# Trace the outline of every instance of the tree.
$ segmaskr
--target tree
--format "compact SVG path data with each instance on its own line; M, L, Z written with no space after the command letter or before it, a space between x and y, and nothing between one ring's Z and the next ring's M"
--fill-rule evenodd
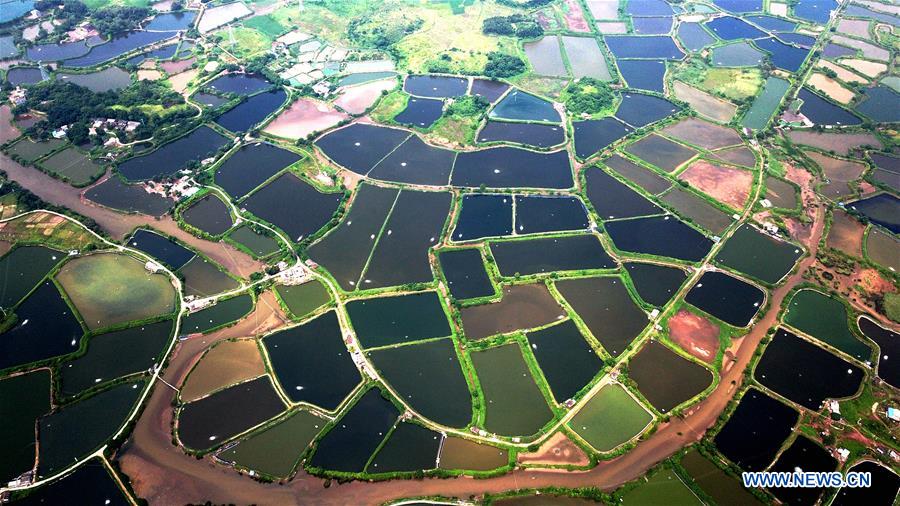
M521 73L526 70L526 66L523 60L516 56L503 53L497 51L493 51L488 54L488 60L482 73L486 76L494 78L507 78Z
M564 101L568 110L574 114L594 114L602 111L610 107L613 103L615 96L609 85L602 81L592 78L586 77L570 84L563 92Z

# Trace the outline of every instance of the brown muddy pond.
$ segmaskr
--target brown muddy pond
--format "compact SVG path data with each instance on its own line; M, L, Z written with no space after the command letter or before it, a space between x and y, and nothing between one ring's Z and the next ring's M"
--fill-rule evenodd
M502 290L502 299L498 302L463 308L461 314L465 334L470 339L481 339L489 336L542 326L565 317L565 313L550 293L545 284L540 284L504 286Z

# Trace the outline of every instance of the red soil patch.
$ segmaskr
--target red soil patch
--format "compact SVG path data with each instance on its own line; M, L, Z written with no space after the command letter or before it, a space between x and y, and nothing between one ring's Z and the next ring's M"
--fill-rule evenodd
M707 319L685 310L681 310L668 320L669 334L670 339L691 355L707 363L711 363L715 360L719 345L719 335L720 329L713 323Z
M177 74L182 72L188 69L196 62L196 58L193 57L188 59L173 61L168 61L160 63L160 67L167 73L171 75Z
M0 143L4 143L17 137L20 135L18 128L12 124L12 113L10 108L7 104L0 106Z
M295 102L263 130L267 133L279 137L293 140L306 138L313 133L323 131L338 124L350 116L338 111L331 105L307 98L301 98Z
M390 78L347 88L344 89L340 97L335 100L334 104L350 114L361 114L374 104L384 91L392 90L396 86L397 82L394 78Z
M706 161L700 160L693 163L683 172L678 177L719 201L735 209L742 209L748 199L754 175L748 171L716 165Z
M853 256L862 258L862 245L865 229L865 225L859 222L842 211L835 209L833 214L832 221L826 240L826 245L831 248L839 250Z
M578 446L562 432L558 432L551 437L539 447L537 451L519 454L517 460L518 464L543 465L549 466L560 465L586 466L590 464L590 460L583 450Z
M564 16L566 24L571 31L578 32L590 32L590 28L584 16L583 10L577 0L566 0L565 5L565 11Z

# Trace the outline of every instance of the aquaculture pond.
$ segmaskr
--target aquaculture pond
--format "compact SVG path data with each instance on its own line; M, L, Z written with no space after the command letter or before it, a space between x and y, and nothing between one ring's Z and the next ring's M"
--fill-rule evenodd
M313 280L297 285L279 285L274 288L278 296L294 317L301 318L311 313L331 301L331 294L322 282L316 280Z
M171 267L174 270L179 269L195 256L194 252L180 245L173 240L146 229L138 229L128 242L129 246L139 250L157 259Z
M509 120L527 121L560 122L560 115L551 102L516 89L509 93L493 108L489 114L490 118Z
M12 497L15 504L25 506L52 504L64 504L71 501L74 496L83 504L89 504L111 506L127 506L132 504L119 487L118 482L110 475L105 466L100 460L95 458L80 466L73 472L50 484L18 493L23 494L20 499L14 492Z
M0 451L5 456L0 461L0 481L7 483L33 468L35 460L35 421L51 409L50 400L51 377L49 369L41 369L25 374L6 378L0 381L0 417L3 421L4 430L0 440Z
M189 10L159 14L152 18L150 22L142 28L146 30L157 31L180 31L185 30L191 27L197 15L197 11Z
M842 301L817 291L809 289L803 289L794 294L789 303L783 319L785 323L863 362L867 361L871 358L872 352L871 348L852 333L849 326L847 310Z
M677 35L681 41L683 46L690 51L697 51L705 47L714 43L716 39L698 23L694 22L683 22L679 24Z
M396 407L387 399L383 397L379 389L371 388L358 401L318 442L316 450L309 462L311 466L328 470L348 472L362 472L371 456L385 438L400 414Z
M175 205L175 200L156 193L151 193L139 185L130 185L117 176L111 176L100 184L93 186L84 193L85 198L103 206L129 213L139 213L151 216L161 216Z
M26 49L26 58L31 61L39 62L41 61L52 62L71 59L86 55L90 51L92 47L103 43L103 39L98 38L90 38L79 41L67 43L51 44L38 44L31 46Z
M761 49L769 53L769 57L774 65L779 68L792 72L798 71L803 64L806 58L809 53L809 49L802 49L795 46L786 44L773 37L769 37L757 40L753 43Z
M32 292L15 310L17 318L14 326L2 334L0 341L0 370L77 351L83 331L78 320L57 289L52 281L45 281Z
M470 353L483 392L486 409L484 427L487 431L504 436L528 436L536 433L553 418L553 414L531 375L517 342L498 347Z
M438 256L441 269L446 280L451 294L456 300L463 300L493 295L496 291L486 271L480 249L451 249L441 251Z
M335 311L330 311L299 326L277 332L264 338L263 343L268 353L273 371L284 391L292 402L309 402L330 411L336 409L343 400L360 382L361 378L343 341L341 329Z
M391 209L399 194L399 190L374 186L367 184L360 184L349 212L339 226L333 229L322 239L313 244L307 251L310 258L326 268L345 291L354 289Z
M779 282L793 267L796 262L803 254L803 250L797 245L774 238L750 225L745 224L735 231L725 244L716 257L716 261L739 272L772 284Z
M655 17L636 17L632 18L632 24L634 33L644 35L655 35L666 34L671 31L673 23L673 18L670 16L659 16Z
M509 465L508 450L488 445L481 444L465 439L450 436L444 439L439 456L439 465L441 469L458 469L488 471Z
M133 157L118 165L118 171L129 181L145 180L160 176L172 174L184 168L191 161L198 160L208 157L230 141L207 126L201 126L187 135L167 144L147 154Z
M515 203L515 233L520 234L529 234L559 231L570 231L587 229L590 223L585 206L577 197L556 196L550 197L527 195L518 195L514 197Z
M235 445L217 454L217 458L227 462L232 462L240 467L275 477L287 477L291 475L300 457L315 437L326 426L326 421L306 411L298 410L270 427L254 434Z
M703 392L713 381L713 374L701 365L682 357L657 341L651 340L628 363L628 375L636 384L642 395L661 413L668 413L678 406Z
M605 42L612 53L617 59L628 58L658 59L679 60L685 55L677 46L670 36L647 36L627 35L605 36Z
M31 163L40 158L61 147L65 144L65 140L52 139L36 142L26 137L23 137L14 143L9 149L10 153L18 156L27 162Z
M686 302L731 325L738 327L746 327L759 310L765 298L765 292L753 285L721 272L709 271L704 273L684 298Z
M180 329L181 336L197 333L204 333L236 320L249 313L253 308L254 302L252 297L248 293L218 301L215 305L192 313L182 318Z
M346 304L347 311L361 345L368 348L438 337L449 336L451 332L446 315L436 292L430 291L412 294L355 300Z
M72 462L87 456L107 442L123 425L145 386L146 382L129 382L114 386L95 395L68 405L57 411L40 419L38 425L38 436L40 443L37 475L41 478L47 477L70 466Z
M816 345L780 328L767 346L754 371L754 377L762 384L779 394L814 411L818 411L826 399L850 397L857 392L865 376L863 370Z
M94 72L81 74L73 73L58 73L57 79L84 87L98 93L122 89L131 84L131 74L117 67L110 67L103 70Z
M626 506L638 506L650 504L664 504L691 506L704 504L681 480L681 479L672 469L664 468L658 471L645 482L630 490L621 498L621 505Z
M892 331L881 326L868 317L860 317L857 321L860 330L866 337L875 342L878 346L879 350L877 366L877 373L879 377L892 386L897 387L900 385L900 369L895 365L897 360L890 360L891 357L900 356L900 335Z
M248 225L241 225L234 229L227 237L233 241L243 246L249 250L253 256L260 258L264 258L279 250L279 243L274 239L266 234L258 232Z
M461 96L466 94L468 89L468 79L460 77L441 76L433 75L412 75L407 77L404 83L404 91L412 95L424 97L448 98Z
M215 108L228 102L229 100L218 95L202 92L197 92L189 98L192 101L208 107Z
M432 431L414 423L399 422L366 469L368 473L373 474L396 472L408 472L435 469L438 453L443 437L441 433Z
M569 427L596 450L602 452L610 451L641 433L653 419L652 415L632 397L624 387L616 383L612 383L604 386L582 407L569 423Z
M380 373L405 402L423 416L440 424L452 427L465 427L472 419L472 399L452 339L446 338L417 344L386 348L369 352L368 356Z
M822 24L828 23L831 12L839 7L837 0L798 0L793 9L794 16L798 18Z
M854 488L844 487L839 490L832 503L835 506L848 506L860 504L889 504L896 500L900 486L900 477L892 471L876 462L870 461L863 461L850 468L849 472L870 472L872 477L871 487L860 487Z
M766 176L765 183L766 189L766 193L765 197L772 203L774 207L791 210L796 208L799 201L799 191L794 185L788 182L772 176Z
M314 187L288 171L255 192L242 203L242 207L256 216L282 229L293 240L298 242L325 226L338 208L344 193L321 193Z
M705 23L706 27L720 38L724 40L751 39L755 39L765 37L766 33L751 25L740 18L728 16L722 16Z
M523 49L528 60L535 74L547 76L566 76L568 72L562 57L559 39L555 36L546 36L538 40L526 42L522 44Z
M636 93L628 93L622 96L622 100L616 112L615 116L620 120L635 128L640 128L661 120L674 114L680 110L679 106L665 99L651 95Z
M343 128L334 130L318 139L315 143L327 157L339 165L364 176L380 161L411 135L408 131L360 123L355 123Z
M94 336L88 339L87 350L84 355L59 365L60 383L60 394L68 396L75 395L87 389L123 376L147 371L160 362L160 357L173 335L173 320L166 320L159 322L141 325Z
M240 286L239 282L230 276L215 263L197 255L177 272L184 278L183 284L185 295L202 298L236 289Z
M602 119L573 122L575 151L578 158L584 159L606 148L613 143L631 133L634 129L612 117L607 117Z
M800 435L793 443L782 452L771 468L770 472L783 473L793 473L797 471L826 473L836 471L840 463L831 455L830 451L805 436ZM823 493L826 489L822 487L799 487L795 488L783 487L771 487L770 491L784 504L817 504Z
M236 199L242 197L289 166L299 161L302 157L294 152L266 143L255 143L242 146L218 167L215 174L215 183Z
M558 145L565 141L565 133L563 127L556 125L529 123L488 121L478 134L477 142L481 143L500 142L508 142L540 147L549 147Z
M275 90L254 95L223 114L216 120L217 124L232 132L244 132L262 121L279 108L287 98L287 93L281 88Z
M713 440L716 448L726 457L746 471L761 471L771 463L783 443L791 433L799 417L799 413L794 409L765 394L759 390L751 388L744 394L735 410Z
M586 193L594 209L601 218L607 220L657 214L662 214L664 210L601 169L597 168L590 168L584 171Z
M742 482L725 472L697 450L689 450L680 461L681 465L700 488L719 504L726 504L736 506L760 506L762 503L744 487Z
M529 345L548 384L557 402L561 404L572 398L594 378L603 368L603 362L583 336L574 321L568 320L561 323L527 334Z
M665 62L657 60L619 60L618 67L629 88L642 89L662 93L664 92L664 81L666 69Z
M468 194L463 197L458 219L452 235L453 241L465 241L490 237L496 237L510 235L513 230L513 197L509 195Z
M13 67L6 72L6 79L12 87L25 86L38 83L45 79L44 72L38 67Z
M234 223L231 216L229 207L218 197L214 193L202 198L198 201L182 212L182 218L190 225L204 232L214 236L220 235L230 229Z
M639 296L644 302L656 306L661 307L668 303L687 278L685 271L672 267L648 263L626 263L624 265Z
M614 276L612 277L593 277L561 280L555 282L555 287L581 319L593 336L611 356L615 357L621 354L642 331L648 324L647 316L632 299L621 278ZM609 317L616 314L614 319Z
M171 32L132 31L112 38L109 42L95 46L86 55L71 59L67 59L63 66L81 68L94 66L116 58L139 48L149 45L174 37L177 33Z
M656 134L651 134L628 146L625 151L650 164L660 168L667 172L671 172L688 160L694 157L697 153L695 150L672 141L666 138Z
M477 151L460 152L457 156L450 183L455 186L476 187L483 186L493 188L544 188L565 189L573 186L572 173L566 150L549 153L541 153L513 147L499 147Z
M893 89L880 85L873 88L870 88L865 91L865 100L856 107L857 111L877 122L896 122L900 121L900 114L896 105L900 100L900 96Z
M664 256L692 262L697 262L705 256L712 246L712 241L702 234L674 217L667 215L608 222L604 226L606 230L618 249L641 254Z
M395 116L394 119L397 123L423 128L427 128L434 124L441 116L443 111L443 101L441 100L410 97L408 101L405 109Z
M765 15L754 15L750 16L744 16L743 19L752 23L766 30L773 31L792 31L796 28L797 24L793 22L783 18ZM737 3L742 3L744 0L731 0ZM753 11L758 11L763 9L753 9Z
M815 124L841 126L856 125L862 123L859 118L848 111L834 104L814 93L804 87L799 90L798 97L803 102L800 108L800 112Z
M211 82L206 86L213 90L224 93L231 93L241 95L251 95L255 93L267 89L273 85L263 77L258 75L238 73L224 74Z
M716 47L712 49L712 62L715 67L754 67L760 64L765 59L765 54L750 44L742 41Z
M388 181L413 184L434 185L446 185L449 180L451 171L456 155L454 151L428 145L417 136L411 136L382 160L368 173L368 177Z
M762 129L768 124L769 120L781 102L790 85L789 81L776 77L770 76L765 81L762 92L756 97L742 119L742 126L756 130Z
M203 450L218 446L223 442L275 416L284 409L284 405L274 388L268 376L262 377L221 390L209 396L187 404L179 411L177 433L182 445L195 450Z
M176 42L138 55L125 60L124 64L137 66L147 60L168 60L174 57L178 48L178 43Z
M347 75L339 79L337 85L338 87L351 86L396 76L398 73L391 71L383 71L379 72L361 72Z
M472 82L470 93L474 96L480 96L492 103L502 96L508 90L510 86L504 82L485 79L475 78Z
M79 186L83 186L87 184L104 171L102 167L88 156L73 146L70 146L51 155L40 162L40 166L46 170L58 176L73 185Z
M689 190L679 186L673 188L661 197L661 200L674 209L676 213L691 220L694 224L716 234L721 234L732 222L731 216Z
M4 281L0 289L0 307L8 309L12 307L34 288L64 257L64 253L42 246L26 246L17 247L10 251L0 259L0 275Z
M437 244L449 212L451 196L449 192L420 192L404 190L400 192L390 217L385 224L382 234L373 252L361 283L373 288L419 282L431 282L433 278L428 253L429 249Z
M461 308L460 313L465 334L468 339L475 340L499 334L505 334L519 330L539 327L566 317L564 312L543 283L503 286L500 301Z
M501 276L512 277L517 273L523 275L564 271L595 269L613 269L616 264L603 248L598 238L591 234L510 241L490 242L490 250L495 260Z
M900 234L900 199L888 193L879 193L877 195L853 202L847 205L849 208L854 210L867 217L870 222L883 227L895 234Z

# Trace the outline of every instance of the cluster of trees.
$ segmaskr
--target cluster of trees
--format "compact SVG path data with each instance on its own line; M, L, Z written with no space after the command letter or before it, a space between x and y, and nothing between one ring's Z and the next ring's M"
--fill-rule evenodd
M455 99L447 108L448 115L452 115L468 117L480 117L489 109L490 104L485 98L480 96L466 95Z
M140 81L122 90L97 93L75 84L57 81L50 81L31 87L26 103L17 107L16 114L32 109L46 113L46 118L30 128L28 134L45 139L53 131L64 125L70 125L67 135L72 142L77 144L88 141L88 126L96 118L110 118L142 122L135 134L138 138L150 137L160 127L181 122L197 113L191 107L176 107L184 104L184 97L156 82ZM149 114L138 106L161 106L162 114Z
M546 5L552 2L554 0L498 0L498 4L506 5L512 7L529 9Z
M570 84L564 91L563 96L567 109L574 114L592 114L597 113L612 106L615 99L615 95L607 83L593 78L585 77L577 81Z
M526 70L526 64L522 59L516 56L496 51L493 51L488 54L488 60L484 68L483 75L494 78L507 78L521 73Z
M512 36L523 38L535 38L543 36L544 32L543 28L532 18L523 14L514 14L509 16L499 16L486 18L483 22L482 30L484 34L489 35Z
M141 7L119 6L111 6L100 9L94 12L91 18L92 25L103 35L112 36L139 28L142 21L152 14L149 8Z
M418 17L410 19L405 16L399 19L389 21L366 15L354 18L349 22L347 30L348 38L358 46L382 50L386 50L407 35L413 33L423 26L424 21Z

